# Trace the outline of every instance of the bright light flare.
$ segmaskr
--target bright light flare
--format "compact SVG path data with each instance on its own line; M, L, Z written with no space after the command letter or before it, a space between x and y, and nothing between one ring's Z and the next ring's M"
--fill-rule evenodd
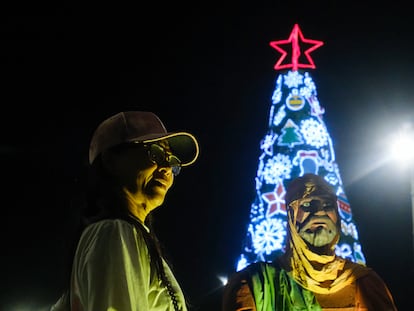
M414 156L414 135L409 125L405 125L394 137L391 142L392 144L391 148L392 156L402 164L409 164L413 162Z

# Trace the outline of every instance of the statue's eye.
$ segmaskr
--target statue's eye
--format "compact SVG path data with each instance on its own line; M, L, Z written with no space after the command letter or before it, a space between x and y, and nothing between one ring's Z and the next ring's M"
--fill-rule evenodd
M334 202L327 201L321 200L310 200L312 201L304 202L300 205L300 208L305 212L311 212L316 213L316 212L321 210L330 211L335 209L335 205Z
M305 212L309 212L311 208L312 204L311 206L311 202L305 202L303 203L302 203L300 207L301 207L301 209Z

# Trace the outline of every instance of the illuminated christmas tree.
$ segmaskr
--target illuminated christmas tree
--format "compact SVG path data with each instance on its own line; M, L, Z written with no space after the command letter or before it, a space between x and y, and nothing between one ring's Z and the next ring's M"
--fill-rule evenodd
M332 140L323 119L324 109L318 101L316 87L309 72L305 68L315 69L310 53L321 46L323 41L305 39L297 23L287 40L274 41L270 42L271 46L282 54L273 69L282 71L276 78L275 88L273 93L268 122L268 130L260 143L261 154L259 160L256 179L256 195L251 205L250 218L242 252L238 260L236 270L238 271L250 263L258 261L271 261L284 252L287 218L284 200L285 191L290 181L306 173L313 173L324 177L334 188L338 197L338 205L342 226L341 237L336 249L337 254L352 261L365 264L365 259L358 238L358 231L353 219L351 208L344 190L338 166L336 162ZM291 62L284 61L290 50L291 56ZM307 46L302 55L301 46Z

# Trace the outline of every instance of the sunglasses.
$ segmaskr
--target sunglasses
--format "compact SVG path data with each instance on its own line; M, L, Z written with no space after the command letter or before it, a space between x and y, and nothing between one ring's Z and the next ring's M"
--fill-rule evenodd
M147 150L148 156L151 162L160 166L165 164L166 163L172 168L172 172L174 176L176 176L180 173L181 169L181 161L175 156L171 154L167 154L166 149L161 146L155 143L151 144L147 144L143 146Z

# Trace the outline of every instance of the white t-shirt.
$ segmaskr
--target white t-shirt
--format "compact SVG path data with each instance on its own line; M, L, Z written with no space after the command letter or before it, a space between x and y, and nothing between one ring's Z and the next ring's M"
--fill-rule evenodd
M71 311L174 311L174 306L167 289L161 282L156 271L152 270L150 264L150 258L147 246L143 237L143 233L132 224L124 220L116 219L107 219L89 225L83 232L78 244L72 267L71 294ZM167 263L163 260L165 272L174 292L181 310L187 311L182 290ZM64 310L58 308L62 303L62 299L52 307L51 311Z

